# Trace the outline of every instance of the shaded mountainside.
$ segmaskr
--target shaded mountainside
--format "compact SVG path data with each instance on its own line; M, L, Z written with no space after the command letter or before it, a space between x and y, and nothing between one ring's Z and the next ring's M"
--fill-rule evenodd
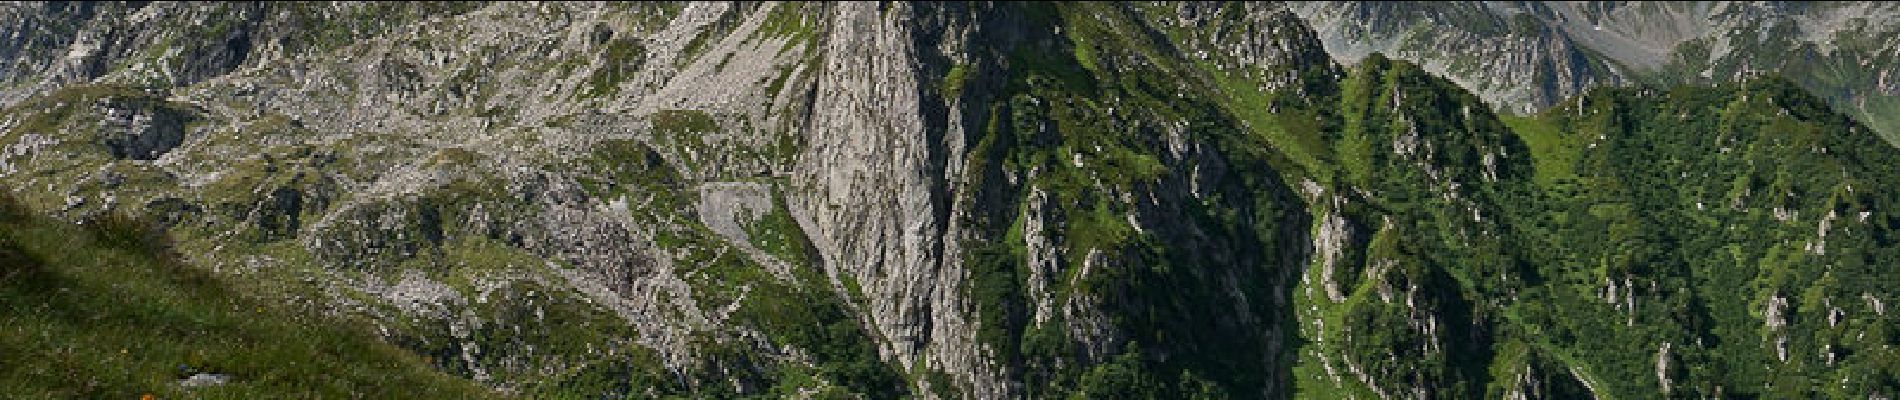
M1336 64L1308 23L1279 3L772 3L214 4L6 4L0 13L20 37L0 75L11 82L0 117L0 181L27 206L69 221L100 221L131 212L165 229L185 268L264 300L293 295L316 316L353 321L442 371L501 393L534 397L1331 398L1892 397L1900 388L1895 319L1883 315L1895 288L1895 151L1870 130L1778 77L1666 90L1566 88L1542 114L1499 117L1485 101L1420 66L1371 52L1351 65ZM192 28L115 21L193 20Z
M1499 109L1517 113L1535 113L1594 87L1647 85L1664 88L1685 84L1706 85L1774 74L1788 78L1893 140L1900 134L1900 66L1900 6L1885 2L1756 2L1722 1L1666 2L1339 2L1300 2L1291 7L1315 26L1330 53L1350 62L1375 51L1413 61L1468 88Z

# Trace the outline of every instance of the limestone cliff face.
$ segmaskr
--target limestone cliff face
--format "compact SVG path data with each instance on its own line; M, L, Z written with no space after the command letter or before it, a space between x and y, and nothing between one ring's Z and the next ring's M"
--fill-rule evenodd
M921 55L938 50L922 36L924 5L900 4L841 3L830 14L809 129L793 173L789 206L821 255L827 273L836 281L850 280L863 291L861 309L880 340L880 352L899 365L933 365L978 385L971 394L981 397L1002 395L974 347L971 325L964 312L968 307L961 291L964 271L956 261L956 235L950 223L949 183L955 176L945 166L960 158L961 138L946 135L945 107L925 82L930 77Z
M1505 11L1479 3L1299 3L1292 7L1319 31L1328 51L1345 62L1352 63L1374 52L1419 63L1429 71L1451 79L1501 109L1519 113L1533 113L1592 87L1625 85L1634 79L1628 68L1575 41L1567 33L1519 11Z

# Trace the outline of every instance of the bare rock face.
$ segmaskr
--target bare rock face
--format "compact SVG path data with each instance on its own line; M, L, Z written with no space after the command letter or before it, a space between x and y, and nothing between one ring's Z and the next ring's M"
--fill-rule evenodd
M771 240L773 238L753 238L747 226L759 224L762 217L776 211L774 201L776 195L771 186L744 182L717 182L700 185L699 200L695 208L701 222L716 233L725 238L780 279L792 279L792 267L784 261L766 253L753 243ZM616 204L612 207L625 207L625 204Z
M829 19L832 26L814 105L815 115L793 187L804 188L790 202L833 273L852 277L864 285L875 324L891 341L883 351L905 361L917 357L928 337L921 329L929 317L926 302L937 278L932 271L941 263L941 205L933 201L934 181L927 161L933 158L923 122L914 43L906 5L885 6L859 3L841 5Z
M1631 81L1634 73L1621 64L1605 59L1558 28L1546 26L1526 12L1473 3L1421 3L1323 2L1293 4L1289 7L1314 26L1329 53L1350 64L1375 52L1419 63L1430 72L1448 77L1500 109L1518 113L1532 113L1593 87L1621 85ZM1437 25L1427 21L1453 21L1460 23ZM1446 49L1460 49L1456 55Z
M939 121L930 121L927 114L942 115L941 103L932 98L921 80L926 71L918 55L938 50L919 47L921 33L918 4L838 4L831 18L804 152L800 154L793 175L789 205L818 250L831 277L855 281L864 290L867 321L883 339L879 351L899 365L916 365L920 359L929 359L928 364L972 385L970 394L981 398L1006 395L975 345L959 283L965 274L956 261L958 235L949 222L950 210L946 163L961 158L954 151L965 146Z
M185 138L185 125L189 120L189 114L162 107L152 106L150 102L143 104L106 100L97 105L95 113L104 117L101 121L103 141L109 152L114 158L140 160L154 160L182 144Z
M1246 77L1260 84L1256 91L1290 90L1296 95L1305 95L1312 91L1320 91L1337 71L1335 63L1325 47L1316 45L1321 38L1285 4L1269 2L1233 3L1191 1L1170 4L1147 15L1156 25L1183 30L1188 35L1183 42L1183 52L1186 56L1215 63L1217 71Z
M1477 94L1498 109L1521 114L1535 113L1591 88L1657 82L1667 85L1738 81L1776 72L1819 94L1893 140L1900 123L1894 120L1895 67L1889 62L1892 45L1900 44L1900 6L1876 2L1854 2L1799 4L1715 1L1660 3L1634 2L1414 2L1295 2L1289 7L1314 27L1332 55L1350 63L1375 52L1415 62Z

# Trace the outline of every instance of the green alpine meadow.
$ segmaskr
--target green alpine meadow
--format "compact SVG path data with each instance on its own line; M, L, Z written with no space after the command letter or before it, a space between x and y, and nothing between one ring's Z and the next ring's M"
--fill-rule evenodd
M1900 391L1900 265L1900 4L1877 2L770 2L0 2L0 398L1055 399L1895 399Z

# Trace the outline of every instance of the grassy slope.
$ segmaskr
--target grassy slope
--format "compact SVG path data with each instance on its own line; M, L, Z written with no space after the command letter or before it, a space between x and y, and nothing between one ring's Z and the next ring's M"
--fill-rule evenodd
M0 304L8 311L0 314L0 392L10 396L64 398L130 398L149 393L158 397L241 398L295 397L300 398L479 398L489 395L471 383L433 371L421 358L379 341L358 325L318 317L279 304L266 304L237 295L206 273L169 258L149 235L139 235L136 223L100 223L86 228L32 216L17 206L0 207ZM191 370L227 374L232 380L223 386L185 390L174 384Z
M1425 274L1407 273L1380 278L1436 282L1423 285L1440 300L1422 304L1437 319L1485 326L1452 343L1480 343L1472 349L1492 356L1432 358L1388 355L1413 348L1428 335L1407 331L1398 311L1365 299L1364 285L1345 282L1347 297L1338 303L1294 296L1303 321L1323 320L1323 327L1313 329L1295 367L1296 397L1330 398L1371 394L1349 376L1337 384L1327 377L1344 374L1343 358L1371 372L1380 386L1420 384L1439 393L1498 396L1522 386L1517 374L1527 369L1541 392L1562 398L1590 393L1615 398L1644 398L1658 394L1657 349L1669 345L1673 396L1853 397L1890 390L1895 365L1882 356L1892 324L1862 319L1877 314L1846 298L1892 291L1882 287L1893 280L1879 266L1893 252L1881 218L1847 228L1835 219L1825 257L1801 249L1814 240L1818 216L1884 210L1883 173L1888 148L1790 86L1766 82L1669 91L1603 90L1590 97L1588 109L1551 111L1539 116L1458 116L1460 101L1418 101L1457 90L1418 79L1377 80L1368 88L1368 70L1354 70L1343 82L1342 136L1329 146L1333 157L1298 157L1328 153L1278 140L1271 144L1309 168L1338 168L1337 176L1374 194L1375 213L1394 218L1407 254L1363 258L1423 262ZM1407 163L1384 163L1392 127L1423 126L1421 138L1441 149L1433 164L1467 186L1492 225L1466 225L1460 205L1443 201ZM1476 164L1462 148L1485 149L1511 141L1485 135L1511 132L1530 156L1529 174L1503 173L1496 184L1476 179L1467 169ZM1786 330L1763 330L1762 305L1778 293L1809 310ZM1609 279L1628 279L1642 288L1635 307L1607 304L1601 291ZM1375 230L1373 243L1387 235L1373 217L1344 213ZM1768 217L1783 207L1803 217L1781 222ZM1774 342L1786 337L1789 359L1776 360ZM1833 306L1841 325L1819 322ZM1405 108L1392 98L1394 87L1404 88ZM1262 107L1233 98L1242 113ZM1470 241L1467 232L1488 232L1488 240ZM1732 212L1725 206L1735 197L1746 200ZM1322 369L1320 354L1335 361ZM1829 348L1839 360L1822 360ZM1475 318L1454 317L1467 308ZM1344 277L1360 275L1348 265Z
M1601 387L1629 398L1654 390L1654 350L1665 342L1675 344L1677 361L1695 366L1670 372L1677 395L1707 394L1722 386L1721 394L1780 398L1853 397L1890 390L1896 365L1880 354L1891 351L1881 339L1894 325L1867 319L1878 314L1844 298L1891 292L1891 275L1882 267L1892 255L1891 224L1880 218L1819 224L1828 233L1826 253L1803 248L1816 240L1816 220L1827 213L1883 215L1895 197L1885 190L1855 191L1853 187L1892 188L1891 147L1784 81L1763 80L1708 88L1680 88L1658 93L1635 90L1600 90L1579 102L1529 119L1505 119L1533 149L1541 188L1554 200L1545 212L1560 218L1518 220L1518 231L1547 241L1547 257L1531 257L1546 282L1523 290L1516 321L1544 328L1554 343L1575 354L1567 363L1604 376ZM1618 275L1649 283L1638 311L1607 307L1589 290ZM1786 297L1808 309L1784 330L1766 329L1760 313L1772 296ZM1789 358L1778 360L1773 343L1785 337ZM1786 222L1771 218L1771 210L1793 210ZM1830 307L1841 322L1820 322ZM1602 328L1620 321L1630 326L1606 332ZM1837 354L1837 361L1822 361L1829 348Z

